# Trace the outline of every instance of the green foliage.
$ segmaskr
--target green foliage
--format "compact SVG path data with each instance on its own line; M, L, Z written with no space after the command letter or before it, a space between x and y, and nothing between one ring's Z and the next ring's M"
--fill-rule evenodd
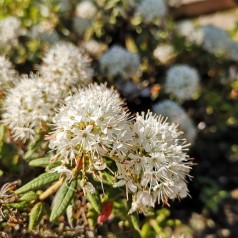
M28 228L30 231L35 229L36 227L40 222L45 212L45 208L44 207L45 205L41 202L40 202L36 204L35 205L31 210L29 217L29 223Z
M36 190L43 187L44 186L48 185L58 180L60 176L60 174L56 172L54 173L44 173L39 176L23 186L15 191L17 195L18 194L25 193L29 191Z
M70 204L73 198L77 185L77 179L73 179L72 181L65 180L63 184L58 191L53 201L53 205L50 217L50 221L54 221L61 215L65 212L67 208Z
M95 193L87 192L86 191L86 196L89 201L90 202L97 213L101 213L102 209L100 197L97 191L93 192Z

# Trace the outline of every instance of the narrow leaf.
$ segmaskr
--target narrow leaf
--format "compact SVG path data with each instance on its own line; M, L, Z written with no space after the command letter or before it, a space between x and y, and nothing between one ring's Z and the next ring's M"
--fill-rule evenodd
M60 175L60 174L56 172L54 173L44 173L39 176L28 183L21 187L17 190L14 192L18 194L27 192L32 190L36 190L46 185L48 185L55 181L59 179Z
M93 207L96 211L96 212L100 214L102 211L102 207L100 197L98 193L97 192L97 191L93 193L87 192L86 191L86 196L89 201L92 205Z
M27 201L28 202L36 200L38 197L35 192L31 191L27 192L29 193L25 193L22 197L21 195L20 201Z
M75 179L69 184L68 185L67 181L65 181L58 191L55 197L53 202L53 206L52 211L50 217L50 221L52 221L56 220L59 216L63 214L72 200L77 186L77 179Z
M50 161L50 158L48 157L44 157L46 158L41 158L35 159L29 162L29 165L33 167L47 167L45 166L49 165Z
M35 229L35 228L40 222L43 216L44 212L44 207L43 203L40 202L38 203L32 208L30 213L29 216L29 223L28 227L30 231L31 230Z
M134 214L132 215L130 215L131 221L134 228L134 229L140 233L139 222L137 213L136 215Z
M10 203L5 206L10 207L18 209L22 209L27 207L28 206L28 202L24 201L20 201L22 202L14 203Z

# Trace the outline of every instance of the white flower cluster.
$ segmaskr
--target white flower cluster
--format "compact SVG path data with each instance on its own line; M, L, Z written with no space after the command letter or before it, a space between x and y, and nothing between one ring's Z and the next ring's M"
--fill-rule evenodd
M43 63L40 69L41 74L43 79L47 84L56 85L55 87L62 91L67 91L72 88L76 86L77 87L81 85L86 85L91 82L92 74L92 70L90 67L90 60L87 54L86 54L79 48L70 43L58 43L52 47L48 52L43 59Z
M193 22L188 20L184 20L184 21L179 22L176 27L176 29L179 35L183 36L189 41L187 42L193 43L199 45L201 45L203 41L203 35L204 35L203 31L200 27L196 27L193 23Z
M50 148L56 151L56 157L63 163L55 171L67 173L71 172L66 168L74 163L77 167L81 162L81 172L85 175L95 170L101 171L107 168L107 159L110 158L116 162L117 167L115 187L125 186L127 197L131 194L133 200L130 212L138 211L147 214L152 206L153 208L156 202L161 203L168 204L168 199L180 198L184 198L188 192L186 182L186 178L191 168L191 163L186 153L188 145L186 144L185 140L180 138L181 132L178 131L176 125L167 123L163 117L154 116L151 112L138 114L133 122L117 92L112 89L107 89L105 85L90 84L88 87L80 89L76 94L68 98L64 107L62 107L54 119L55 130L50 137Z
M10 50L18 45L18 37L21 35L22 31L21 27L20 26L20 21L15 17L11 16L0 20L0 46L1 52L7 53Z
M167 13L168 11L167 6L165 0L142 0L140 4L138 6L136 10L137 14L141 16L143 20L147 23L149 23L155 19L158 18L164 17Z
M175 65L170 68L167 73L164 88L165 86L165 92L173 94L176 98L182 101L190 99L196 91L199 85L199 76L197 71L193 68L187 65Z
M168 117L168 120L175 123L179 125L179 129L181 129L184 133L184 137L191 143L193 143L196 137L197 132L195 127L190 117L189 116L182 107L175 102L170 100L164 100L162 101L157 103L153 105L153 111L158 114Z
M203 36L203 41L202 45L204 49L213 54L219 54L226 55L229 43L229 39L227 33L223 30L213 25L207 25L203 27L202 26Z
M29 76L31 77L23 76L19 82L16 86L10 89L3 103L3 115L2 113L3 122L11 129L13 134L13 138L25 140L33 138L35 134L35 129L36 129L51 121L55 113L55 108L58 103L59 94L54 94L52 87L44 83L41 77L34 75Z
M171 63L171 61L175 58L176 54L175 50L172 45L158 45L154 51L153 54L155 58L159 60L162 64L166 64Z
M17 72L13 67L12 63L4 56L0 56L0 90L4 91L11 86L13 86L14 83L18 81L18 76Z
M86 0L81 2L76 6L76 10L75 14L76 16L73 20L73 27L76 33L80 36L82 36L85 32L87 28L91 25L93 19L97 13L97 9L95 5L91 1Z
M128 114L123 102L120 98L118 93L112 89L107 89L105 85L99 85L93 84L86 88L80 90L74 95L68 98L66 104L59 112L54 119L55 130L51 137L50 148L57 150L57 154L61 157L64 164L68 164L82 156L89 158L90 169L105 169L106 165L102 157L106 155L112 157L114 156L123 157L127 151L128 146L131 140Z
M109 77L113 77L117 75L120 75L124 77L130 77L138 73L139 73L139 68L140 62L139 57L137 54L133 53L130 52L120 46L114 45L116 46L111 47L105 54L104 53L100 59L100 67L102 71L106 73Z
M143 212L144 214L148 214L151 207L154 207L156 203L168 204L168 199L183 198L187 196L188 192L186 182L186 177L191 168L191 164L186 153L187 151L187 145L184 140L180 139L180 133L177 129L177 125L167 123L163 117L153 115L151 112L145 114L144 111L141 115L137 114L135 123L132 125L133 139L133 145L127 159L117 162L118 170L117 178L120 180L113 186L115 187L126 186L127 197L129 192L132 193L132 206L129 213L136 211Z

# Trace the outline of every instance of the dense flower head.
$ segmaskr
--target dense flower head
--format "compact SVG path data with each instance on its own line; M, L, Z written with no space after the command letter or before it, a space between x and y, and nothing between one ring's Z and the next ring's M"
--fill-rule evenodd
M44 81L45 82L52 85L53 83L57 87L63 91L67 91L72 88L76 87L80 85L86 85L91 82L92 74L92 70L90 67L90 60L87 54L84 53L81 49L70 43L62 43L62 42L54 45L48 52L43 59L43 63L40 69L41 74Z
M227 34L224 30L213 25L207 25L203 27L202 26L203 34L203 48L209 52L215 54L222 54L222 55L226 54L228 46L229 46L229 39Z
M158 45L155 49L153 53L154 57L160 61L161 63L166 64L170 63L174 58L175 58L176 54L175 50L172 45Z
M164 100L162 101L157 103L153 105L153 111L158 114L160 114L166 117L168 117L168 121L173 122L179 125L179 129L181 129L184 133L184 137L191 143L193 143L195 139L197 132L195 127L190 117L189 116L182 107L175 102L170 100Z
M17 71L14 68L11 62L4 56L0 56L0 91L3 90L3 91L10 87L11 86L13 86L16 81L17 83L18 77Z
M0 20L0 47L1 51L6 53L14 47L16 47L18 44L18 37L21 35L22 31L22 30L20 26L20 22L18 18L11 16L5 18Z
M101 70L107 74L107 75L112 77L117 75L121 75L125 77L129 77L139 72L139 63L140 65L139 57L137 54L129 52L121 46L113 45L105 54L104 53L100 59L100 64Z
M91 20L95 16L97 12L97 8L96 7L93 3L94 2L87 0L85 0L83 1L78 4L77 3L76 10L76 16L79 17L86 19L90 19Z
M140 4L138 6L136 11L143 19L146 23L148 23L157 18L160 18L166 15L168 11L166 3L164 0L142 0Z
M117 163L118 169L117 179L120 179L113 187L126 186L127 194L132 192L132 206L130 212L138 211L147 214L150 208L155 206L155 202L166 204L168 204L168 199L182 198L186 197L188 192L186 182L186 177L191 168L191 163L187 155L187 145L184 139L180 138L181 134L178 130L176 124L169 124L164 117L154 115L151 112L137 114L135 123L132 126L132 131L134 135L132 148L129 153L128 158Z
M188 42L199 45L201 45L203 40L203 31L200 27L196 27L192 21L187 20L183 20L177 24L176 29L179 35L180 35L186 38Z
M3 122L8 125L12 131L14 139L21 139L24 141L30 139L34 137L36 128L42 126L51 121L55 113L56 106L59 102L59 94L54 94L53 88L43 82L42 78L36 75L32 75L29 77L25 75L20 80L18 84L14 87L9 90L7 95L3 103L3 115L2 113Z
M120 99L119 94L111 88L110 90L104 85L92 84L85 88L81 88L76 94L67 98L66 105L62 107L54 119L55 131L51 134L50 148L56 150L63 163L67 164L72 162L79 157L84 156L88 157L90 161L90 165L99 170L105 168L105 164L101 156L110 156L112 159L114 155L115 157L124 157L131 139L128 114L124 106L124 102Z
M176 98L182 101L184 100L191 99L191 98L196 91L199 85L199 76L197 70L187 65L173 65L168 71L166 76L165 85L165 92L173 94Z

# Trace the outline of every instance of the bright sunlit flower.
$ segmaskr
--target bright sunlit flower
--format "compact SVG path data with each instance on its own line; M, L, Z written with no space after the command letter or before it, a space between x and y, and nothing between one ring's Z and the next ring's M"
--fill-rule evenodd
M132 192L132 206L130 212L139 211L147 215L151 207L154 207L156 202L159 203L168 204L168 199L182 198L186 197L188 193L186 182L186 178L191 168L191 163L187 154L188 146L185 140L181 138L181 132L179 132L176 125L167 123L163 117L154 115L150 112L146 113L137 114L135 123L132 126L133 136L134 134L133 144L127 159L123 159L117 163L118 170L117 177L118 181L113 187L126 186L127 195Z
M118 93L112 89L107 89L105 85L101 85L93 84L86 88L82 88L75 95L68 98L66 104L59 112L54 119L55 130L51 136L50 147L55 150L62 160L63 163L70 163L77 158L82 156L89 159L89 163L93 169L102 170L106 168L106 164L102 156L117 157L124 157L127 152L131 136L127 111L124 107L124 103L120 98Z
M58 43L50 49L43 59L43 63L40 69L41 74L44 81L49 84L55 85L55 87L67 92L68 90L81 85L86 85L90 83L92 78L92 70L90 67L90 60L88 56L80 49L74 45L70 43Z
M199 83L199 76L197 70L187 65L176 65L174 66L173 66L168 70L165 82L165 92L173 94L174 96L180 100L186 100L191 99L193 95L196 91L198 89Z

